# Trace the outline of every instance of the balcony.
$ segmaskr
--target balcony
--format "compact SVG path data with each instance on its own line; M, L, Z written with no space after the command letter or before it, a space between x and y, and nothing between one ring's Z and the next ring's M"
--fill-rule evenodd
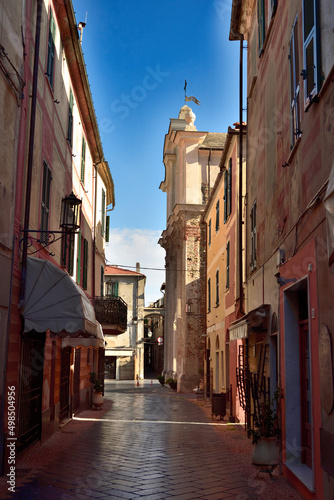
M105 297L95 297L95 313L97 321L102 325L104 334L111 335L118 335L125 332L127 328L127 305L121 297L107 296Z

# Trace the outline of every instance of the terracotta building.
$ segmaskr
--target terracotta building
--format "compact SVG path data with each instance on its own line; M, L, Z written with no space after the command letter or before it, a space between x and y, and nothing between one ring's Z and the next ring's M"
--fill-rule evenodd
M29 0L25 2L1 2L1 46L5 56L1 60L0 96L10 108L9 124L2 122L2 139L7 145L1 152L6 158L1 162L2 206L6 206L6 219L1 220L1 258L8 263L1 266L1 278L9 294L1 299L6 310L1 348L6 376L5 385L14 388L17 403L15 432L18 454L37 441L45 439L57 429L60 423L77 411L90 406L91 386L88 379L90 371L98 371L103 379L104 365L104 342L101 326L95 319L94 298L103 289L104 249L108 231L107 205L114 204L113 180L104 156L91 95L76 21L71 1ZM1 414L2 466L6 466L6 458L3 453L10 429L6 417L7 402L3 397Z
M164 152L165 178L159 188L167 194L167 225L159 242L166 252L166 271L164 357L164 371L167 378L177 378L179 392L192 391L203 377L204 373L203 360L205 341L205 259L206 235L200 221L208 198L208 194L214 183L219 171L219 162L226 135L198 131L194 124L195 115L188 106L183 106L177 119L171 119L168 132L165 137Z
M306 498L334 498L333 447L334 443L333 382L333 349L334 319L332 301L334 295L333 260L333 222L326 208L332 213L333 184L329 181L334 157L333 116L334 90L333 83L334 69L333 2L329 0L294 0L287 2L259 0L233 1L230 39L247 41L247 162L246 219L247 223L246 256L247 297L245 322L235 326L244 340L246 348L242 368L255 388L271 398L276 387L281 389L282 462L283 472ZM253 403L249 408L250 424L258 410Z

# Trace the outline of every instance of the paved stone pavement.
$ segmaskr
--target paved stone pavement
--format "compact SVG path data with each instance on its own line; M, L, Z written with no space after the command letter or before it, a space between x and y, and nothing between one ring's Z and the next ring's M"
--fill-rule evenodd
M135 382L112 382L106 384L104 411L89 411L81 413L46 443L27 452L17 463L17 492L10 498L42 500L136 499L159 500L167 499L180 500L217 500L232 498L239 500L260 499L259 490L247 477L237 455L230 452L225 446L217 430L218 426L226 423L217 422L213 424L199 405L190 400L191 396L178 394L166 387L161 387L157 381L146 381L137 387ZM281 496L282 492L273 498L288 498L293 496Z

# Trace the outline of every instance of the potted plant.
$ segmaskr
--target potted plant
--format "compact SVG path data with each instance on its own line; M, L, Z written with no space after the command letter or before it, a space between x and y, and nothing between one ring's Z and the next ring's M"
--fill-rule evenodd
M281 430L279 426L278 414L280 395L280 390L277 389L272 400L266 401L261 404L259 415L254 421L254 428L249 431L249 433L252 437L252 441L255 446L252 455L252 464L259 468L262 471L271 473L274 467L279 464L279 450L277 444L277 440L281 434Z
M103 402L103 386L102 382L98 379L96 373L91 371L90 375L89 380L91 383L93 388L92 405L98 408L102 406Z
M165 383L165 379L164 375L158 375L157 378L161 385L164 385Z
M169 385L171 389L176 390L177 388L177 380L172 378L170 378L166 380L166 384L168 384Z

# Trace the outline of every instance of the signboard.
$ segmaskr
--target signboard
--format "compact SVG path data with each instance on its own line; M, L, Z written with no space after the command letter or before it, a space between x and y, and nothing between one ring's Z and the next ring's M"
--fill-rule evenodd
M158 345L163 345L164 340L163 337L158 337L157 340Z

